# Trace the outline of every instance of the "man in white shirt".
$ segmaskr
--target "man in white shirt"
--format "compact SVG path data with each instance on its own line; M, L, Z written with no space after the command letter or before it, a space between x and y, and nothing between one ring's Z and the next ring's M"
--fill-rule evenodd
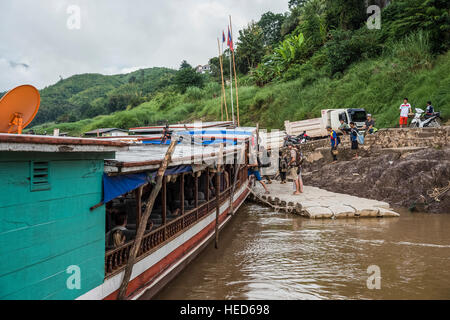
M408 123L408 119L409 115L412 111L411 105L407 102L409 101L407 97L406 99L405 97L404 102L400 107L401 112L400 117L400 128L402 128L407 127Z

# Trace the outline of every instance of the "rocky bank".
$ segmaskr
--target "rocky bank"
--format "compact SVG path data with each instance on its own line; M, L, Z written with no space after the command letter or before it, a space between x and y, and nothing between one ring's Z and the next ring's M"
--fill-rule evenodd
M421 212L438 213L450 213L450 191L443 195L439 203L426 194L435 188L442 188L448 186L450 181L450 145L440 148L430 148L408 152L389 152L377 153L372 156L368 155L358 160L342 161L336 164L314 163L306 163L304 167L305 172L304 179L305 185L317 187L334 192L347 194L386 202L395 207L404 207Z

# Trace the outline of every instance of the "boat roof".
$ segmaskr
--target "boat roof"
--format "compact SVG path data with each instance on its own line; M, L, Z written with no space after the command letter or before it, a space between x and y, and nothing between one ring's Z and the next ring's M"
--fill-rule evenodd
M129 131L127 130L116 128L101 128L99 129L93 130L85 133L85 135L94 135L98 133L101 134L110 132L114 131L127 132Z
M228 130L221 128L211 128L200 131L183 131L174 135L173 139L182 139L175 149L170 166L191 165L200 165L216 161L220 154L220 148L223 144L223 153L224 157L233 155L241 151L244 144L251 139L255 132L255 128L237 128L232 130ZM116 152L116 159L105 160L105 172L112 175L140 172L158 169L162 162L168 149L168 145L155 145L135 144L129 146L128 150ZM208 144L201 143L207 140ZM212 141L216 143L209 143Z
M84 152L95 153L114 152L127 149L128 145L122 142L96 139L77 138L65 137L44 136L32 135L0 134L0 151L15 152L36 152L61 153Z
M215 122L202 122L186 124L177 124L169 125L169 131L183 131L187 129L204 128L223 127L228 128L233 126L233 121L217 121ZM136 133L155 133L162 132L166 125L162 125L160 126L154 126L144 127L130 128L129 132Z

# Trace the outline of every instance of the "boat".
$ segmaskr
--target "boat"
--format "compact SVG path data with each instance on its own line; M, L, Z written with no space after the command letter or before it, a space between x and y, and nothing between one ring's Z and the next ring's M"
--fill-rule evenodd
M168 145L139 144L105 139L92 139L4 134L0 134L0 179L2 186L0 196L0 243L0 299L5 300L113 300L117 298L134 241L132 237L120 245L108 243L107 235L115 227L113 221L119 211L127 215L127 231L137 230L154 184L156 173L161 166ZM202 130L191 129L175 132L172 138L179 141L163 180L162 189L156 201L147 226L125 295L126 299L152 298L215 239L216 225L219 232L230 222L249 194L247 168L248 160L246 155L255 140L255 128L238 128L210 127ZM218 190L211 187L219 163L223 169ZM217 207L220 214L216 217Z

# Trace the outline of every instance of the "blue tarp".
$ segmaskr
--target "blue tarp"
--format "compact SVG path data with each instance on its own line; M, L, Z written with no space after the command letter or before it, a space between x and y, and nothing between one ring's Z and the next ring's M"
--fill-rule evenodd
M103 179L103 203L106 203L131 191L135 190L140 187L156 178L157 171L146 173L131 174L118 176L109 176L106 174L104 174ZM167 169L165 175L172 175L190 172L192 172L192 166L178 166L171 168Z

